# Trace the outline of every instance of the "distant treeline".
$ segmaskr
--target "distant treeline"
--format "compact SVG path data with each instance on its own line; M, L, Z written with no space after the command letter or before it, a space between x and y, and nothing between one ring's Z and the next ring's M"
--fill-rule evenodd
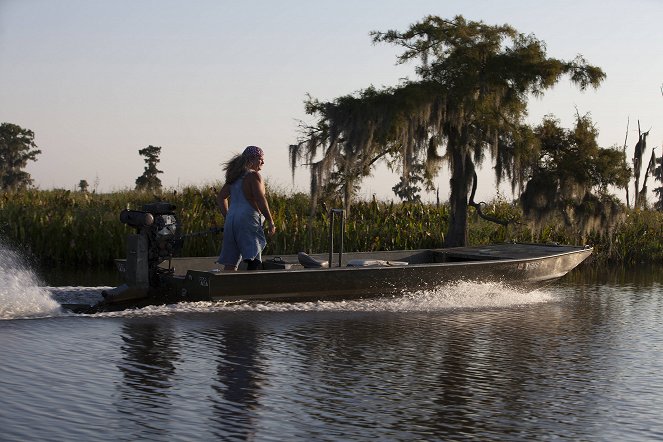
M190 187L177 191L163 192L158 195L127 190L108 194L99 194L58 190L30 190L14 193L0 193L0 242L21 249L45 265L67 268L78 266L104 267L112 265L113 259L125 256L126 236L132 229L119 222L119 213L125 208L140 210L143 204L159 199L175 204L185 233L204 231L224 223L216 204L214 187ZM663 263L663 216L661 212L644 210L628 211L625 220L611 235L594 233L584 239L560 222L553 221L536 230L523 220L522 213L517 205L503 200L497 200L484 206L484 214L514 221L506 227L481 219L471 210L468 235L470 245L509 241L526 242L553 242L571 244L587 243L595 246L594 262L613 262L625 264ZM345 224L344 249L350 251L433 248L442 246L449 218L448 205L400 203L376 201L365 201L354 204ZM328 252L329 210L337 203L331 200L322 201L315 216L311 217L308 195L300 193L292 195L272 191L267 195L277 227L277 234L269 239L265 254L289 254L301 251ZM182 256L212 256L218 253L221 240L220 234L186 238Z

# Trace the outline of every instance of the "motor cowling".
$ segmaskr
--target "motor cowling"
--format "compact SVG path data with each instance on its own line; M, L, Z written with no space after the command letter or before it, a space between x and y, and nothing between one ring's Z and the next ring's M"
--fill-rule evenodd
M175 213L176 206L166 202L157 202L143 205L142 210L123 210L120 214L120 221L125 224L136 229L136 235L142 239L137 238L128 242L127 259L127 269L132 271L126 275L129 283L142 284L145 278L149 281L149 286L158 286L159 280L158 275L161 270L159 264L177 255L181 250L183 243L181 231L181 225ZM130 260L137 263L130 265Z
M150 213L142 211L133 210L129 210L125 209L120 214L120 221L123 223L135 228L147 227L154 223L154 216Z

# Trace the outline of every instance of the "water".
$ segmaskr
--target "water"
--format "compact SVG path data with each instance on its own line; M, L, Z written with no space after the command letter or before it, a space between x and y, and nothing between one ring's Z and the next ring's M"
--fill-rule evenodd
M58 304L98 299L100 287L51 286L42 282L14 255L2 254L0 288L0 440L188 441L193 440L560 440L660 440L663 436L663 373L663 288L656 274L575 272L555 285L529 294L501 285L484 285L464 282L394 298L361 301L306 303L195 303L86 316L67 313Z

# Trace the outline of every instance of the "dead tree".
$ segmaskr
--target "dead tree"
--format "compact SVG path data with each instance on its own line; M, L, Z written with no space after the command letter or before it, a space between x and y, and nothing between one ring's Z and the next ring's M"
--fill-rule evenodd
M627 117L627 125L625 137L625 140L623 148L624 158L626 158L626 155L628 136L630 122L630 118ZM630 207L629 186L627 181L627 183L624 189L625 189L626 195L626 202L627 208L631 208Z
M646 150L646 140L650 130L645 132L641 132L639 120L638 123L639 139L634 150L633 162L634 170L633 170L635 182L634 204L634 208L639 208L643 206L646 200L646 190L640 189L640 174L641 172L643 155ZM649 166L645 172L644 182L646 186L646 177L650 174Z

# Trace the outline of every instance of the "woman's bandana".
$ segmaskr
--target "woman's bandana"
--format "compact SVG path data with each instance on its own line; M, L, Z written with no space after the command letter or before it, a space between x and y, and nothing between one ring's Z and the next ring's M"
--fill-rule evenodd
M262 149L260 147L256 146L249 146L247 147L246 147L242 154L245 159L249 160L253 160L262 158L264 154Z

